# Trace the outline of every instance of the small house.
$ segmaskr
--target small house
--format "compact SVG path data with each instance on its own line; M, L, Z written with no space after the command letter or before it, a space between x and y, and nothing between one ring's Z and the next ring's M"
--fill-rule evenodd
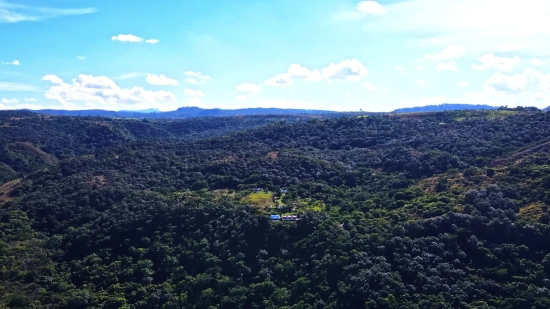
M299 220L297 216L298 215L283 215L282 218L283 221L295 221Z

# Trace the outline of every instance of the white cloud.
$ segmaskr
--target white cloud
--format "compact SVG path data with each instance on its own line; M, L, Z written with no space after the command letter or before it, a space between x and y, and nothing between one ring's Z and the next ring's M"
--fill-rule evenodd
M262 100L254 104L254 107L273 108L286 108L284 109L293 108L291 109L302 108L313 109L316 105L310 102L298 101L288 100L274 99L270 99L268 100Z
M184 95L188 97L202 97L206 95L201 91L199 90L188 89L184 89Z
M117 80L125 80L134 78L139 77L146 75L147 74L136 72L131 72L133 73L128 73L113 77L110 79Z
M372 84L365 82L361 84L363 85L362 86L368 90L370 91L374 91L378 90L378 87Z
M148 74L146 78L147 83L151 84L152 85L171 85L176 86L174 85L179 85L179 82L177 80L169 78L164 75Z
M456 63L452 62L439 62L437 65L436 69L439 71L457 71L458 69L458 67Z
M362 63L355 59L350 60L345 60L337 64L332 63L328 66L322 69L322 76L326 79L330 81L335 80L356 82L360 81L363 77L367 76L369 72L368 70Z
M34 98L24 98L25 101L34 102L36 102L36 99Z
M363 1L359 3L358 3L356 7L357 10L364 13L378 14L382 14L386 13L384 7L377 2L375 1Z
M211 78L210 76L204 75L200 72L186 71L184 74L186 75L195 77L202 80L211 80Z
M59 84L63 83L63 80L55 75L47 75L43 77L42 76L42 80L51 82L51 83L55 84Z
M34 86L25 84L9 82L0 82L0 91L38 91L38 89Z
M52 86L45 94L46 98L56 100L68 107L72 107L77 102L106 104L115 105L134 105L144 103L176 102L176 98L173 93L164 91L147 91L141 87L125 88L121 88L110 78L103 76L95 76L80 74L76 79L72 80L72 84L62 83Z
M116 36L111 37L113 41L128 42L134 42L132 43L142 42L143 40L143 38L130 34L120 34Z
M520 57L516 56L512 58L502 57L495 56L492 52L479 57L479 62L482 64L475 64L471 67L476 70L484 70L492 68L505 72L513 72L515 67L520 63Z
M1 0L0 1L0 23L14 23L28 21L36 21L63 16L74 15L80 15L98 12L95 8L66 9L41 7L18 4L15 4Z
M465 54L465 47L460 45L451 45L438 54L427 54L423 57L426 59L433 60L449 60L461 57Z
M7 65L12 65L19 66L20 64L21 63L17 60L13 60L15 61L7 62L2 62L2 64Z
M260 85L253 84L249 83L245 83L241 84L236 87L237 91L256 94L262 91L263 87Z
M460 88L464 87L468 87L469 85L469 83L465 81L461 81L463 82L459 82L457 85L457 87L462 87Z
M83 56L77 56L77 59L81 60L85 60L85 57Z
M196 85L203 84L208 80L212 80L212 78L211 77L207 75L203 75L201 72L187 71L184 74L188 76L194 77L192 78L185 79L186 82L190 84L194 84Z
M395 67L397 68L396 69L399 71L403 71L404 69L404 67L399 65Z
M0 101L3 103L8 104L14 104L18 103L18 100L16 99L8 99L4 98Z
M288 86L293 84L293 80L318 81L322 80L321 74L319 70L310 70L298 64L291 64L287 72L288 73L280 74L266 81L265 83L271 86Z
M203 80L198 80L194 78L189 78L184 80L187 81L185 82L192 84L203 84L206 82Z
M156 39L149 39L144 42L151 44L156 44L160 42L160 40Z
M532 58L530 61L531 64L535 66L544 66L547 64L541 60L536 58Z
M278 75L265 81L266 84L270 86L289 86L293 84L293 82L289 75L287 74L280 74Z
M264 88L260 85L253 84L249 83L244 83L237 86L236 85L236 90L241 93L238 97L237 95L237 100L242 101L246 100L247 98L252 97L260 93L263 89Z
M431 84L430 82L423 80L417 80L416 83L417 85L421 85L422 86Z
M369 91L388 91L391 90L387 87L379 87L367 82L363 82L365 83L360 84Z
M288 73L279 74L265 81L265 84L272 86L288 86L292 85L294 80L313 81L320 81L324 78L330 82L334 80L357 82L362 78L368 75L368 70L362 63L355 59L350 60L345 60L337 64L332 63L321 70L310 70L298 64L291 64L287 72Z
M372 20L365 26L365 30L379 34L389 33L412 34L408 37L418 46L433 46L442 47L451 44L468 46L467 52L471 54L479 54L491 52L510 52L525 51L541 55L550 55L550 43L547 39L550 34L550 27L546 26L550 17L550 2L537 0L483 0L444 1L438 0L408 0L385 5L387 13L383 18Z
M488 79L485 84L485 89L491 91L491 90L499 94L508 95L513 95L525 92L533 92L550 94L550 74L544 74L540 71L529 68L520 74L508 75L501 72L497 72Z
M439 105L444 103L448 100L447 99L446 97L441 95L442 96L432 96L423 98L413 99L405 99L401 101L401 105L404 107L422 106L433 105Z

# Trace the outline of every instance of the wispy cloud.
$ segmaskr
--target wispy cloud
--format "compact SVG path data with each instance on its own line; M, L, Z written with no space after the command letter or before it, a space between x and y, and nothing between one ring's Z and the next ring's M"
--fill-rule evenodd
M156 44L160 42L160 40L156 39L149 39L144 42L151 44Z
M174 86L179 85L179 82L176 80L168 77L164 75L148 74L146 79L147 83L148 83L152 85L172 85Z
M8 82L0 82L0 91L38 91L38 89L34 86L20 83Z
M111 40L115 41L124 42L136 43L140 43L144 41L149 44L156 44L160 42L160 40L156 39L149 39L145 40L144 38L134 35L130 34L120 34L116 36L112 36Z
M0 1L0 23L14 23L28 21L38 21L50 18L61 17L61 16L82 15L98 12L96 8L73 8L69 9L65 8L53 8L16 4L1 0Z
M133 73L128 73L117 76L110 78L113 80L125 80L134 78L139 77L146 75L147 74L136 72L131 72Z
M7 62L1 62L2 64L7 65L12 65L19 66L20 64L21 63L17 60L13 60L15 61Z
M144 41L143 40L143 38L130 34L120 34L116 36L111 37L113 41L128 42L136 43Z

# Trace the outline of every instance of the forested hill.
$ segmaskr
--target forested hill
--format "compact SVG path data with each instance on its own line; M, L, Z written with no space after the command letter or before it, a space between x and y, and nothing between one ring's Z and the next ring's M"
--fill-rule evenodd
M185 118L208 117L250 116L253 115L290 115L305 114L309 115L330 114L339 114L336 112L321 110L292 109L270 108L263 108L225 109L204 109L197 107L183 107L173 111L164 112L151 110L147 111L119 111L97 110L56 110L52 109L36 110L37 113L54 115L71 116L99 116L106 117L129 118L168 119L166 118L180 119Z
M245 118L205 119L188 122L126 120L39 116L0 112L0 141L5 150L0 162L0 279L0 307L15 308L471 308L550 308L550 214L550 118L541 111L504 109L491 111L464 111L305 119ZM269 214L296 214L299 221L271 221ZM243 129L211 130L226 123Z

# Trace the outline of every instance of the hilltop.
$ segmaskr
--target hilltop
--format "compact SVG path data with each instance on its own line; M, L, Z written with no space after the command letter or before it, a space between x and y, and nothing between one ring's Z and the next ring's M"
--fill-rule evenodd
M550 245L550 213L550 120L540 111L525 109L502 109L487 111L459 111L335 117L261 116L173 120L131 120L96 117L56 117L17 112L0 112L0 146L7 148L0 160L0 254L0 304L8 307L109 308L525 308L547 308L550 304ZM284 222L271 220L269 214L298 214L300 221Z

